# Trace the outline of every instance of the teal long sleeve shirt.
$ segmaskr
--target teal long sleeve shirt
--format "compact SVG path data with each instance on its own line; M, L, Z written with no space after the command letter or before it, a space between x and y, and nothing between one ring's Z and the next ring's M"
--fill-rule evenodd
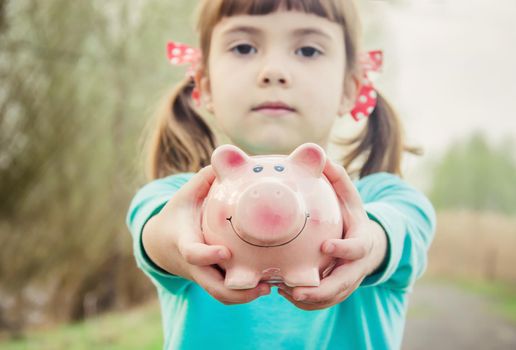
M132 201L127 217L127 224L133 237L135 257L137 264L156 286L161 307L164 337L164 349L324 349L399 349L401 345L409 295L414 282L424 272L427 261L427 253L435 231L435 212L431 204L423 194L394 175L386 173L376 173L358 180L355 184L370 219L374 220L382 226L388 239L388 252L382 269L365 278L358 289L342 302L332 307L315 311L305 311L296 307L280 295L274 287L272 293L245 304L227 306L214 299L197 284L184 278L166 273L152 262L146 254L141 243L142 230L146 222L162 208L165 204L194 174L183 173L152 181L139 190Z

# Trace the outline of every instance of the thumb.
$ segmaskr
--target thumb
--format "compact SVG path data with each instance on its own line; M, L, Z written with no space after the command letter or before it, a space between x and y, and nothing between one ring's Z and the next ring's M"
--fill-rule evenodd
M182 194L196 203L203 200L207 195L216 177L215 173L211 165L208 165L195 174L181 189Z
M223 246L214 246L207 245L203 243L193 241L191 242L184 240L178 244L179 252L188 263L194 265L202 266L206 266L220 263L230 258L231 256L229 249Z
M357 190L344 167L335 163L328 159L325 165L324 173L329 181L332 185L338 197L344 202L348 203L349 207L353 209L362 209L363 207L362 201L359 194Z
M162 215L170 215L174 213L183 217L192 215L192 210L196 211L200 208L210 189L216 177L211 165L210 165L203 168L177 190L165 205L161 211ZM190 227L184 228L185 229L190 229Z
M354 238L336 239L331 239L326 241L322 246L323 252L330 256L346 260L357 260L362 258L366 256L368 251L367 246L363 239L358 238Z

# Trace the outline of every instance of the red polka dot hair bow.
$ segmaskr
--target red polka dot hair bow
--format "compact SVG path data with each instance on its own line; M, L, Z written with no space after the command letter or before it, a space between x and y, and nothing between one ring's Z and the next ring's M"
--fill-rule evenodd
M360 63L363 67L362 86L354 107L351 112L352 117L357 121L370 115L376 106L377 99L377 95L372 82L370 72L377 72L381 70L383 59L383 54L381 50L375 50L363 54L360 58ZM186 75L193 78L195 71L201 60L201 54L200 50L181 43L170 41L167 46L167 50L168 58L171 64L178 65L190 63ZM200 93L197 87L193 87L192 98L195 102L196 106L200 106Z
M373 111L377 103L377 93L374 88L372 80L373 78L370 73L375 73L380 71L383 63L383 53L380 49L362 54L359 63L362 65L363 69L362 83L361 88L353 109L351 111L351 116L357 121L369 116Z
M167 55L169 60L171 64L178 65L189 63L191 63L187 71L186 75L193 78L196 70L201 60L201 53L199 49L188 46L188 45L170 41L167 45ZM192 98L195 102L196 106L199 107L200 105L200 93L197 86L192 90Z

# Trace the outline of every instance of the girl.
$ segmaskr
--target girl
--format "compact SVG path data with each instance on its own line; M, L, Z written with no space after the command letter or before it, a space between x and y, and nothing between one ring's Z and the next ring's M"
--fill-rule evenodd
M399 178L402 145L398 120L381 95L377 95L376 107L369 117L367 128L346 160L346 168L352 161L363 160L359 181L353 184L342 166L327 160L324 172L339 197L345 227L342 239L326 241L320 248L325 253L338 259L338 266L316 287L290 287L278 285L273 289L265 282L250 290L228 290L223 285L223 273L214 266L231 257L231 251L224 246L209 246L204 243L200 229L200 207L214 180L214 174L209 164L211 154L217 143L211 130L195 110L191 96L201 96L206 110L212 113L216 124L231 142L250 154L287 154L304 142L314 142L327 149L331 129L337 115L343 116L352 110L363 82L359 54L359 26L355 6L352 0L203 0L200 5L198 24L201 58L192 78L185 79L173 93L156 129L151 152L151 175L154 180L139 190L131 204L127 219L134 241L134 251L138 265L156 285L161 305L166 349L202 349L206 347L225 349L394 349L401 347L408 295L416 278L420 276L425 268L427 250L433 237L435 216L432 206L424 196Z

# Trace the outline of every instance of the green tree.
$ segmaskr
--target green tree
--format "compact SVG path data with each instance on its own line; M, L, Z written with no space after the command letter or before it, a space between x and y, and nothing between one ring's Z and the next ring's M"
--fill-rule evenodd
M142 300L153 290L151 284L137 269L132 255L131 240L125 225L125 216L131 196L143 182L140 160L141 133L162 93L180 79L185 70L172 68L166 60L165 43L170 39L191 43L194 36L191 24L193 1L134 1L0 0L0 247L0 294L16 300L9 303L0 303L0 328L14 324L23 324L27 315L37 309L49 318L63 320L76 319L111 308L120 308ZM26 291L38 291L39 302L35 303ZM14 311L16 320L9 317Z
M482 210L497 211L511 214L516 213L516 163L514 157L514 144L509 138L496 147L489 144L481 133L476 133L465 141L451 146L442 159L436 166L430 196L435 206L440 209L453 208L463 208L475 210Z

